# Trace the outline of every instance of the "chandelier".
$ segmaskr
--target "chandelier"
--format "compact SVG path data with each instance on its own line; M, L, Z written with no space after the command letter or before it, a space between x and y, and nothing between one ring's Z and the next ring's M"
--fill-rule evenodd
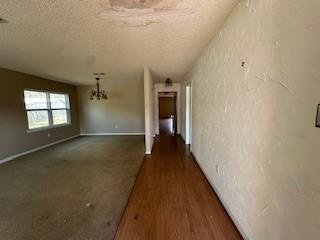
M94 75L98 77L95 78L97 82L96 85L96 89L90 91L90 100L95 100L93 99L99 100L104 99L102 100L107 100L108 98L107 93L103 90L100 89L100 84L99 82L101 78L97 76L100 75L100 76L105 74L103 73L95 73Z

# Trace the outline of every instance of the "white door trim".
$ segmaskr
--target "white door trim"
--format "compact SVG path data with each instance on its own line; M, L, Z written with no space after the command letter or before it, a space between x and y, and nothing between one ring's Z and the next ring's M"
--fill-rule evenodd
M185 92L186 97L185 102L186 109L185 110L185 130L185 142L187 145L191 144L191 85L189 84L188 83L185 87L186 94Z
M170 87L166 87L164 83L157 83L159 84L155 84L155 97L154 95L155 101L155 132L158 136L159 134L159 97L158 99L159 92L176 92L177 94L176 105L177 103L177 134L180 134L181 132L181 113L180 104L181 106L180 97L180 83L175 83L171 86Z

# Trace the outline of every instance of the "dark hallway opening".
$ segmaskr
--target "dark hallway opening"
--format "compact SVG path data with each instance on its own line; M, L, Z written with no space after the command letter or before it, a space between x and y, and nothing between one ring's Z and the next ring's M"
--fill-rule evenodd
M160 135L172 135L176 134L177 129L176 125L177 113L176 105L177 97L176 98L177 93L175 92L161 92L163 93L159 93L159 131Z

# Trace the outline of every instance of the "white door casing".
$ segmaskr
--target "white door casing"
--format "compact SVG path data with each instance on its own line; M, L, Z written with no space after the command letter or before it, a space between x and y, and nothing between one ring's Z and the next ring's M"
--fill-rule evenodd
M176 92L177 94L176 104L177 106L177 134L180 134L181 132L181 117L180 104L181 106L180 99L180 83L174 83L172 86L166 87L164 83L158 83L153 86L155 86L154 89L155 97L154 95L155 111L155 132L158 136L159 134L159 99L158 97L160 92Z

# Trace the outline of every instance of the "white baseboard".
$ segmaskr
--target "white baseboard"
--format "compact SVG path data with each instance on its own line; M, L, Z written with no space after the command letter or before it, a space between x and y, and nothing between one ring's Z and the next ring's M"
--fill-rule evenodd
M79 135L84 136L142 136L146 134L144 133L82 133Z
M49 147L66 141L73 139L77 137L79 137L79 135L76 135L74 136L60 140L55 142L38 147L21 153L8 157L2 160L0 160L0 164L2 164L13 160L19 157L35 152Z
M240 224L234 216L231 211L222 197L221 193L218 190L213 182L207 175L200 163L193 154L192 154L195 160L206 178L210 184L217 195L220 201L227 212L229 216L233 222L244 239L247 240L249 239L245 232L244 231Z

